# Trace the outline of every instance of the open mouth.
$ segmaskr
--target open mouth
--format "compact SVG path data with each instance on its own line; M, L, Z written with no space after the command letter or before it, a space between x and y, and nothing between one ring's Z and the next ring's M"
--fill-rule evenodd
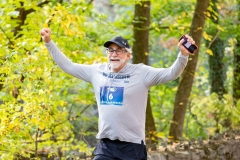
M110 59L111 62L119 62L121 60L119 59Z

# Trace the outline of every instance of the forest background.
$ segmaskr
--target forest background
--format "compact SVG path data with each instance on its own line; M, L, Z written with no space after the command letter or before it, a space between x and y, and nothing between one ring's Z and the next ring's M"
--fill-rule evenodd
M177 57L178 52L177 47L178 39L184 34L190 34L196 41L199 46L198 52L189 57L189 63L182 75L176 80L165 84L152 87L149 93L149 100L147 112L146 137L148 150L152 150L166 141L176 141L200 137L204 139L211 135L234 129L240 129L240 106L239 102L240 94L240 42L239 23L240 17L239 0L183 0L154 0L150 1L132 0L127 1L111 0L50 0L1 0L0 7L0 144L0 159L12 159L19 156L26 157L39 157L43 152L49 156L70 157L78 157L82 154L90 156L97 142L96 138L98 118L96 103L91 85L72 77L61 71L52 59L42 41L39 32L41 28L48 27L52 29L52 38L59 47L72 61L83 64L87 64L107 62L105 51L103 43L116 35L120 35L128 39L134 50L132 63L143 63L156 67L169 67ZM143 40L145 51L136 52L141 44L137 38L138 32L142 30L146 33ZM201 23L196 23L196 18L199 14ZM137 26L136 24L144 24L143 28Z

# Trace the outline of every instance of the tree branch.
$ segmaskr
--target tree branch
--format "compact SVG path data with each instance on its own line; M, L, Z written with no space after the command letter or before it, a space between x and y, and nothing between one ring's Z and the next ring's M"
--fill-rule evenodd
M209 44L207 48L208 50L217 38L220 33L220 30L218 30L218 31L212 40Z
M11 44L11 45L15 45L14 44L11 40L7 35L5 31L4 31L2 27L0 27L0 29L7 38Z
M38 157L38 141L37 138L38 140L39 129L38 127L36 132L35 139L35 156Z
M86 109L90 107L90 105L88 105L77 115L72 117L68 116L71 117L67 119L71 121L74 120L79 117L80 117L80 116Z

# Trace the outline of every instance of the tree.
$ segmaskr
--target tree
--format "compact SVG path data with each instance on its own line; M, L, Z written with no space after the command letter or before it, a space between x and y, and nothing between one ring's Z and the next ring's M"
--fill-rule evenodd
M239 29L239 27L237 27L236 30L237 31L236 34L236 39L237 41L236 46L234 52L234 69L233 86L233 97L235 105L237 104L237 102L240 98L240 73L239 75L240 71L240 35L238 31ZM240 17L240 0L237 0L238 10L238 22L236 23L239 23Z
M81 118L81 132L79 131L82 135L86 134L87 122L86 117L81 117L81 112L86 112L86 108L95 104L95 100L91 94L91 87L83 82L76 83L75 79L62 72L53 62L42 41L40 41L39 30L50 25L53 33L52 37L66 55L76 62L83 63L91 63L99 61L105 61L99 48L101 41L100 37L98 43L94 41L100 36L96 32L108 28L108 24L104 22L104 17L92 11L91 5L82 2L66 3L60 4L61 0L39 2L28 0L25 1L19 0L13 1L1 1L2 10L0 20L1 25L0 36L1 36L0 43L1 66L0 71L1 75L0 96L1 101L0 106L0 159L14 159L14 156L35 157L40 156L40 152L48 147L47 153L59 154L63 151L59 148L69 145L64 149L66 153L70 150L78 148L82 152L91 153L91 148L87 148L86 142L82 141L76 143L75 135L73 133L74 128L71 122ZM85 23L87 18L96 20L91 23ZM95 27L97 23L104 23L99 27ZM88 111L89 117L93 116Z
M225 85L226 77L226 69L225 65L223 61L224 55L224 42L220 37L219 23L219 11L217 7L218 3L218 0L211 0L210 10L209 8L211 24L214 24L207 30L208 34L212 37L211 41L206 42L208 49L210 49L209 60L209 79L211 88L210 93L216 93L218 96L220 101L222 101L224 97L224 93L225 95L227 93ZM219 125L220 117L219 113L213 112L214 116L214 118L216 121L216 132L219 133ZM226 117L225 121L226 125L224 126L229 127L230 127L230 119Z
M189 61L187 65L180 78L180 82L179 83L178 88L175 99L172 120L170 127L169 137L175 140L179 140L182 136L182 135L184 120L185 115L188 102L188 99L190 95L191 89L193 84L194 76L198 59L198 51L194 54L189 56ZM201 39L204 26L207 9L209 4L209 0L197 0L190 30L190 35L195 41L196 45L200 46L200 41Z
M226 68L223 61L224 55L224 43L222 39L220 38L219 33L220 35L220 30L218 29L219 21L219 11L217 7L218 3L218 0L211 0L212 3L210 12L210 19L213 24L208 30L208 33L212 38L211 42L207 41L207 46L210 50L212 54L209 54L209 77L211 88L211 93L216 93L219 95L219 99L221 100L226 92L225 84L226 76Z
M151 5L150 1L146 1L135 4L135 8L133 24L134 28L134 33L133 38L134 36L133 53L133 63L137 64L138 63L143 63L147 65L148 65L148 61L149 43L149 34L150 14L150 5ZM145 127L146 135L146 143L148 148L152 148L153 146L156 142L156 137L154 137L156 130L154 120L152 113L150 102L150 95L148 95L147 109L146 112L146 123Z
M175 58L172 53L177 53L177 37L186 32L189 27L194 0L181 1L177 0L162 1L156 0L151 0L151 4L147 2L131 0L127 1L112 0L105 4L99 5L100 1L84 0L79 1L59 0L0 0L1 4L0 19L0 126L0 159L11 159L20 154L25 157L40 157L45 153L58 156L63 159L67 156L74 158L70 151L83 152L89 156L95 144L95 137L97 129L97 112L95 99L93 95L91 86L68 75L61 71L52 60L39 35L39 30L44 27L50 27L52 31L52 38L62 51L75 62L89 64L102 62L106 61L102 44L108 39L120 34L133 42L131 26L131 21L144 23L134 23L134 39L140 44L134 43L133 47L134 53L134 63L143 63L157 67L168 67ZM158 138L168 133L171 112L175 93L177 88L178 79L167 84L151 87L151 108L149 96L146 120L146 137L148 148L152 146L156 126ZM206 113L212 113L219 101L216 95L207 96L206 92L210 86L207 80L207 68L205 64L199 67L204 75L195 74L197 79L193 85L193 95L198 100L191 104L194 109L191 114L187 111L189 132L188 136L195 137L209 134L208 127L215 127L213 120L206 117ZM225 4L233 4L237 2L219 1L221 6L225 6L220 12L224 22L230 28L221 33L221 39L231 39L233 44L239 32L238 21L232 17L236 16L235 8ZM239 107L231 108L231 96L227 95L222 104L224 114L231 110L233 122L239 126ZM239 61L237 46L235 52L235 67L234 92L239 93L238 80L239 72L237 68ZM186 79L181 78L181 85L192 84L183 82L190 77L187 72L194 67L195 55L190 56L188 70L184 72ZM139 11L138 18L133 20L133 6ZM197 122L203 124L201 132L196 133ZM102 12L96 12L94 5L98 5ZM148 13L151 5L151 19L144 13ZM181 87L182 91L188 93L185 87ZM227 80L232 79L232 75L228 74ZM198 27L202 24L194 20ZM200 59L208 55L201 54ZM236 93L235 103L239 99ZM201 87L199 81L205 84ZM106 7L111 8L107 13ZM192 37L198 35L198 31ZM227 83L230 87L233 83ZM164 37L168 39L165 43ZM196 13L195 17L200 14Z

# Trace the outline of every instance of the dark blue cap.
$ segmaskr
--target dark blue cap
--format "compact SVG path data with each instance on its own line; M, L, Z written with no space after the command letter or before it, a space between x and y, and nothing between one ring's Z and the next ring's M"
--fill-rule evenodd
M112 43L114 43L123 48L127 48L130 49L130 46L127 40L124 38L120 36L116 36L118 37L115 37L109 41L108 41L104 43L104 47L108 48Z

